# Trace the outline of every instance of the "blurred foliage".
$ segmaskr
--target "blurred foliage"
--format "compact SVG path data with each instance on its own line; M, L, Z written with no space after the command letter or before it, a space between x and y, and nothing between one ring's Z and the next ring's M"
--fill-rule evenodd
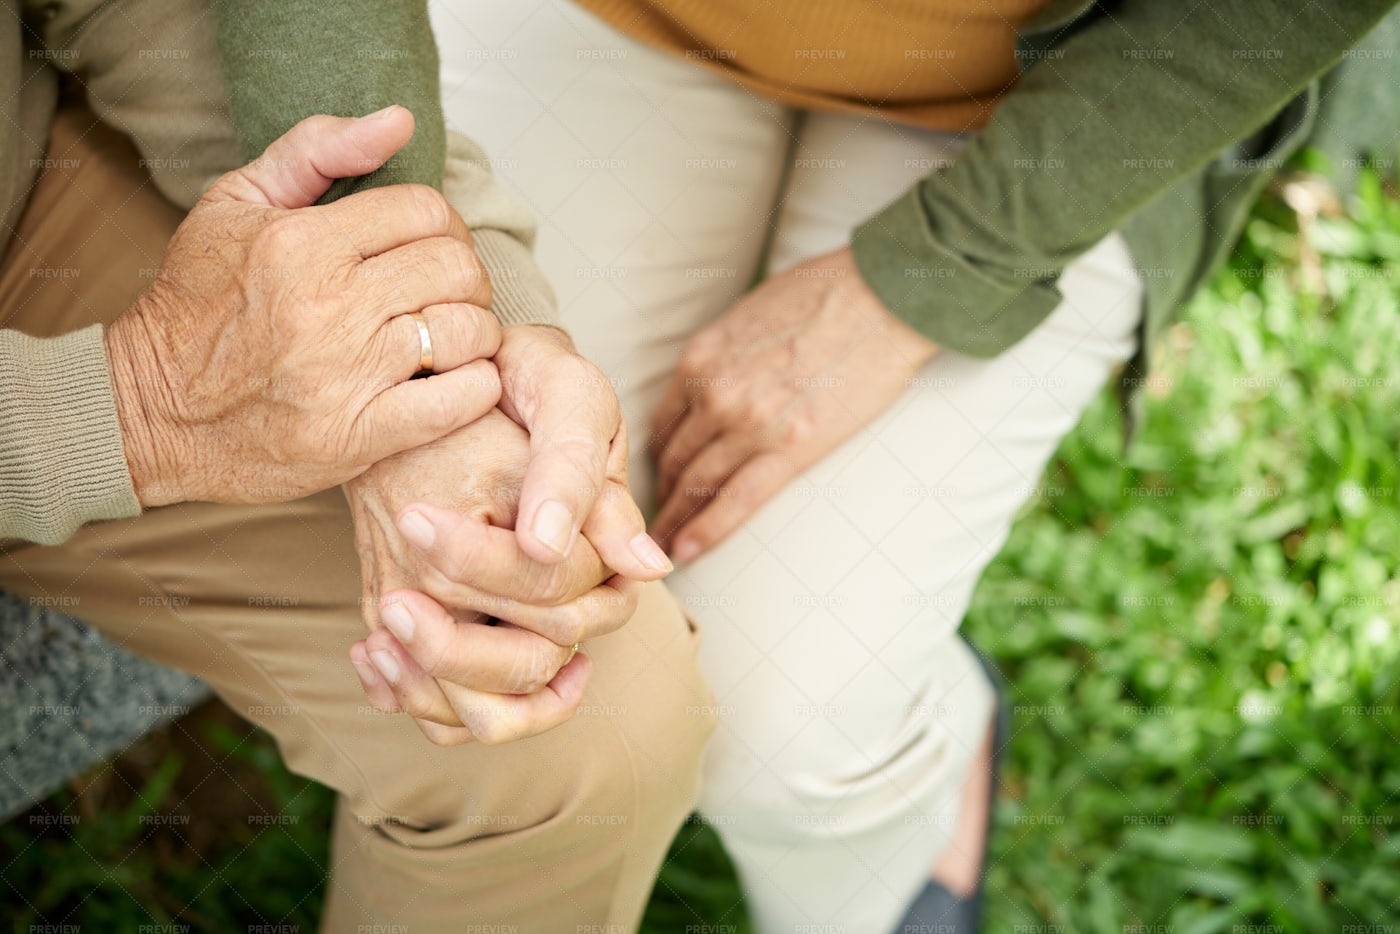
M1400 204L1368 173L1345 217L1296 217L1275 200L1260 205L1236 254L1170 333L1150 384L1145 428L1125 458L1113 400L1105 394L1061 447L1048 472L1046 498L1030 506L979 588L965 630L998 660L1010 683L1017 714L993 850L989 930L1049 923L1069 931L1122 933L1126 925L1185 934L1238 930L1298 931L1358 930L1400 918L1400 714L1400 469Z
M0 827L0 861L5 919L13 932L73 930L115 932L181 929L143 926L178 925L197 932L244 932L266 925L295 925L307 933L316 930L326 867L332 794L324 787L286 772L269 737L213 702L174 725L147 738L119 758L70 783L70 787Z
M1400 913L1400 524L1400 203L1369 173L1341 216L1297 216L1275 198L1262 202L1233 258L1167 335L1150 382L1145 425L1125 457L1114 399L1106 390L1051 462L1041 499L1029 505L980 585L965 628L1006 673L1014 717L992 847L988 930L1059 924L1064 931L1119 934L1135 925L1182 934L1256 930L1310 932L1391 923ZM34 817L70 814L83 796L66 792L0 829L0 855L16 932L39 920L113 931L177 919L196 930L233 931L258 923L295 923L312 930L323 879L330 796L284 772L266 739L225 724L204 737L218 763L205 780L246 798L226 821L180 797L178 753L157 757L119 805L71 825ZM651 934L696 930L750 931L733 872L713 831L696 820L682 829L663 870L643 928ZM151 820L185 808L194 821L185 831ZM197 824L213 824L213 838L191 845ZM267 825L248 813L295 817Z

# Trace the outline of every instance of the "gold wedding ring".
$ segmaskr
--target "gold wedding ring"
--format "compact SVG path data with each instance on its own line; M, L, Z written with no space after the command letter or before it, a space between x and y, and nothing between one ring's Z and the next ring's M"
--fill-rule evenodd
M572 661L572 660L578 653L581 649L581 642L577 642L572 646L570 655L568 661Z
M434 359L431 335L424 315L420 312L414 312L409 315L416 322L420 341L420 357L416 376L422 376L432 374L434 366Z

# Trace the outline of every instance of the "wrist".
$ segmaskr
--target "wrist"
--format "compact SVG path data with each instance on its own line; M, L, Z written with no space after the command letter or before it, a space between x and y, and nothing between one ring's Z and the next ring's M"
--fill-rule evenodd
M103 338L110 370L124 453L136 496L143 508L165 505L193 498L180 488L173 466L178 460L169 439L172 434L156 402L160 394L155 389L164 387L158 378L158 371L143 322L133 309L105 330Z
M940 349L939 345L891 311L872 293L871 298L882 314L887 331L905 351L905 359L913 370L917 371L934 358Z
M851 248L846 247L831 255L831 259L840 272L836 280L854 291L850 298L852 307L871 309L875 319L871 324L881 328L894 339L902 350L905 361L916 371L931 360L939 350L939 345L898 316L887 306L862 275Z

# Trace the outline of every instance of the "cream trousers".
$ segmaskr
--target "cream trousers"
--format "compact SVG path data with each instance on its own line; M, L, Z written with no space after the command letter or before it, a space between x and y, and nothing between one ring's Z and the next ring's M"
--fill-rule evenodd
M981 572L1002 546L1017 510L1033 493L1050 454L1112 372L1136 348L1141 292L1126 246L1113 235L1072 266L1060 281L1066 300L1033 335L993 361L940 352L886 413L785 489L731 538L670 578L668 584L705 631L701 660L720 703L721 724L709 747L702 807L734 858L759 930L877 932L891 930L951 837L963 775L988 726L994 695L956 631ZM505 186L542 219L537 256L559 294L562 316L582 351L607 371L623 401L633 442L634 489L645 506L654 478L645 450L650 413L688 337L722 313L759 276L846 244L853 227L960 150L962 138L853 116L793 112L684 60L640 45L563 0L477 0L469 6L434 4L448 124L482 142Z

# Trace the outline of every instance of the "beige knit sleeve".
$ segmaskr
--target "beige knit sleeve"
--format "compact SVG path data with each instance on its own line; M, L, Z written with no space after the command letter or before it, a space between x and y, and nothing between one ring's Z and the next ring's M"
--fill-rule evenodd
M491 278L494 312L503 325L538 324L558 326L555 295L531 254L536 229L533 215L502 191L482 150L465 137L449 131L447 135L447 155L443 181L443 193L472 231L477 251Z
M96 325L55 338L36 338L11 330L0 330L0 523L0 539L15 538L42 544L59 544L86 522L135 516L141 512L125 458L101 326Z
M157 189L176 206L188 211L214 178L241 165L237 138L227 109L225 80L220 69L214 19L206 0L69 0L49 5L53 14L42 22L42 38L55 67L81 76L87 103L103 122L130 137Z

